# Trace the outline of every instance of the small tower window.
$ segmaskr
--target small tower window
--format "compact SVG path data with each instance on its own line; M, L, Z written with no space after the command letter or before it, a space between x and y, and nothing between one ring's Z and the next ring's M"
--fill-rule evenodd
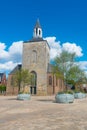
M39 29L39 34L40 36L41 32Z
M38 28L36 28L36 36L38 33Z

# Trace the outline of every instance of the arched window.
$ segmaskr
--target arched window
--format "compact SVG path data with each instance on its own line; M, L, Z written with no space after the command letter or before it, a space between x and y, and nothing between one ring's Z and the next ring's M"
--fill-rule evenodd
M31 71L31 80L30 93L32 94L36 94L37 92L37 73L35 71Z
M37 51L35 50L33 50L32 55L32 62L35 63L37 62Z
M37 81L37 75L35 71L32 71L31 74L31 84L32 86L36 86L36 81L37 83L36 79Z
M49 85L52 85L52 78L53 77L49 76Z

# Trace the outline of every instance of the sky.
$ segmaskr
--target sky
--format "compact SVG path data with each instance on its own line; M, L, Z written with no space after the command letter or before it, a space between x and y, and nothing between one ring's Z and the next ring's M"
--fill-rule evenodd
M0 0L0 72L4 72L8 75L11 71L18 63L22 63L22 49L23 42L31 39L33 34L33 30L37 19L39 18L40 23L43 31L43 38L47 40L50 46L50 56L51 60L55 58L61 51L62 50L66 50L70 52L75 52L78 57L78 59L82 68L87 72L87 1L85 0Z

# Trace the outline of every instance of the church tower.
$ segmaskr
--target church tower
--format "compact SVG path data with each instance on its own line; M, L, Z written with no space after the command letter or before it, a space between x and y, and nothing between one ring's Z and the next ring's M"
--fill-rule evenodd
M37 20L37 21L34 28L33 33L33 38L29 41L24 42L23 45L23 54L22 63L23 69L28 69L30 73L34 74L33 75L32 82L30 88L30 92L31 94L42 95L47 95L47 71L50 58L49 55L50 48L46 40L43 39L42 34L42 30L39 20Z

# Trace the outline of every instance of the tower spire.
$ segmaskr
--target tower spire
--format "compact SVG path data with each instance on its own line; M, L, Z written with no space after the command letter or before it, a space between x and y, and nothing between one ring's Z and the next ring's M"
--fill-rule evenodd
M37 19L34 29L33 34L33 38L42 38L42 29L40 24L39 19Z
M41 28L40 22L38 18L36 22L35 28Z

